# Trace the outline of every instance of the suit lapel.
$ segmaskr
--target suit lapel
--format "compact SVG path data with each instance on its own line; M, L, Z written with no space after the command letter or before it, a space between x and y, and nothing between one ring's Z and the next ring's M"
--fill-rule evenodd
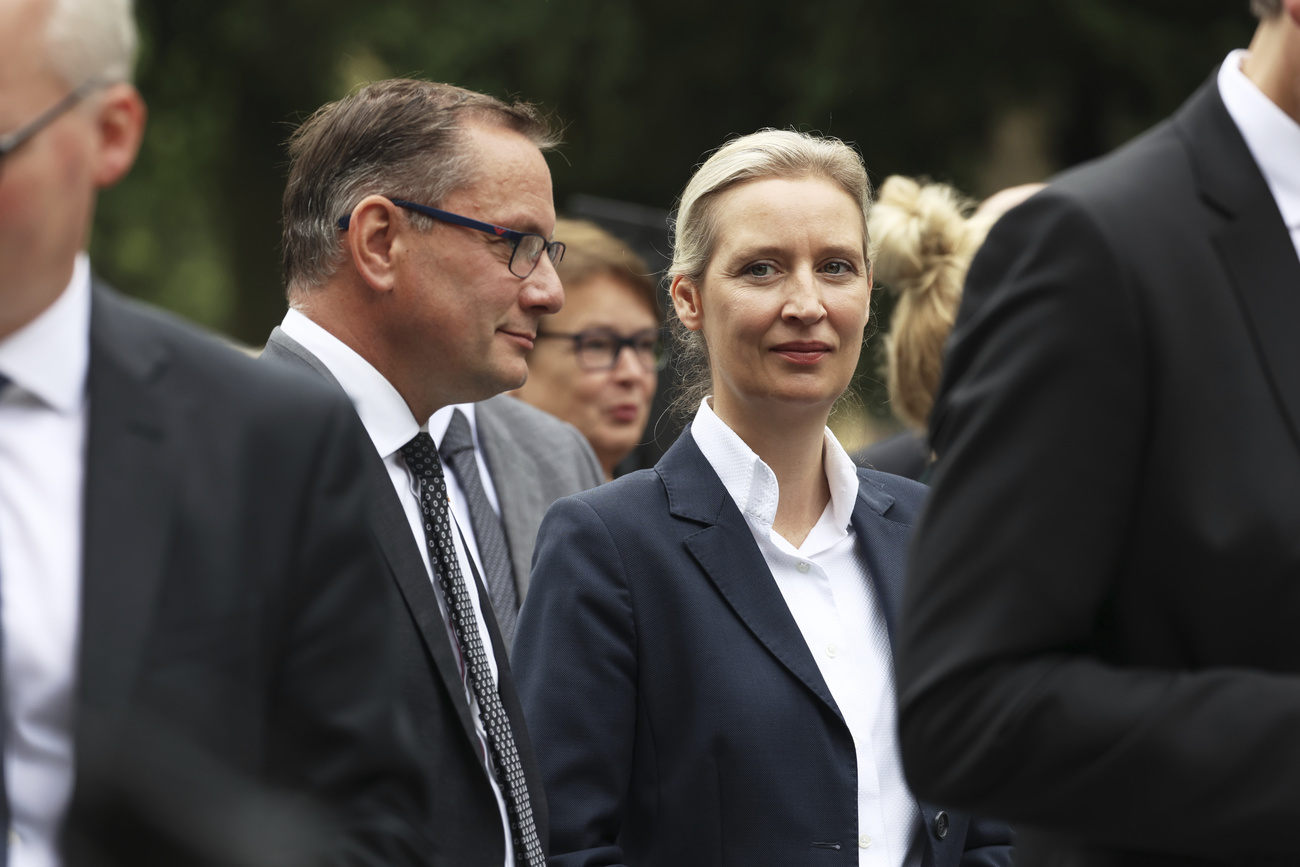
M1194 161L1201 197L1225 217L1224 225L1211 237L1254 339L1255 347L1271 387L1295 439L1300 443L1300 341L1295 340L1295 324L1300 321L1300 260L1268 186L1220 97L1213 81L1192 98L1176 120Z
M98 285L92 293L90 365L88 379L89 413L85 483L85 536L81 619L80 698L88 706L111 709L124 705L132 691L155 610L155 600L163 577L171 520L172 487L177 476L176 444L168 428L163 396L159 392L170 362L166 349L147 333L136 328L125 303Z
M892 648L896 635L898 618L902 603L903 583L906 570L906 555L911 527L886 519L883 515L893 503L893 497L860 473L858 494L851 520L859 553L864 557L876 596L885 620Z
M493 404L490 400L476 405L476 421L479 428L479 439L501 510L501 518L519 598L523 600L527 591L532 547L523 543L525 536L530 532L528 516L542 510L541 496L532 479L535 468L519 460L520 451L510 446L515 433L497 418Z
M670 511L677 516L705 524L704 528L685 537L683 543L739 619L763 646L819 699L843 719L834 700L744 518L688 431L683 433L656 467L668 493Z
M455 707L466 736L477 744L477 737L458 663L432 584L418 545L423 541L413 538L406 515L379 454L372 448L366 451L367 471L372 479L369 508L371 531L395 581L409 615L414 622ZM271 334L263 355L278 362L295 364L315 371L342 389L332 374L310 351L277 328Z

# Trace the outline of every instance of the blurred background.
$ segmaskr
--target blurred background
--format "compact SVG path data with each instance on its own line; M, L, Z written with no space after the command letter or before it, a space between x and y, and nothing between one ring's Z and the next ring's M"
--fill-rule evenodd
M1037 180L1114 148L1170 113L1212 73L1229 49L1246 45L1255 26L1246 0L725 0L461 0L135 0L143 39L137 79L152 115L141 157L127 181L101 197L91 248L97 271L119 287L248 344L260 346L286 308L279 267L279 203L287 166L283 144L294 126L321 105L370 80L400 75L429 78L536 103L563 123L566 144L550 158L559 212L594 219L636 244L655 268L667 264L668 244L664 222L694 166L728 137L768 126L822 132L857 144L876 184L893 173L930 176L979 198L1009 185ZM852 401L832 422L850 450L897 429L887 405L877 341L868 341ZM874 331L887 330L891 297L876 292ZM661 440L671 436L673 425L659 424Z

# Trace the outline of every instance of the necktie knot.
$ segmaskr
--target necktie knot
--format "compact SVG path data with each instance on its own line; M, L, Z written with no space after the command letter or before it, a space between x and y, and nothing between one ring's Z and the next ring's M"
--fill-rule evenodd
M431 437L426 431L420 431L400 449L404 459L410 471L418 477L428 481L442 478L442 473L438 450Z
M459 409L454 411L453 415L439 447L439 452L449 460L453 456L465 451L474 449L474 443L468 420Z

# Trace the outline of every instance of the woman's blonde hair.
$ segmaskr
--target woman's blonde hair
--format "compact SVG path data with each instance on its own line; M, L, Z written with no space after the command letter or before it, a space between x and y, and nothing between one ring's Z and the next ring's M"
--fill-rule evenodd
M909 427L922 432L926 428L939 385L946 341L955 323L967 271L994 222L1007 210L1038 190L1042 185L1026 185L998 193L976 212L975 203L950 186L939 183L922 183L908 177L890 176L882 186L868 224L876 246L875 269L876 283L899 296L885 343L887 380L893 412Z

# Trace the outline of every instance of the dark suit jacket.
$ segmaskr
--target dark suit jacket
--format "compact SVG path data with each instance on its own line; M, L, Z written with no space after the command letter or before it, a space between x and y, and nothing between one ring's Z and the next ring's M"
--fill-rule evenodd
M1300 814L1300 432L1300 262L1269 191L1211 81L1169 122L1100 162L1070 173L1000 220L972 265L930 434L939 456L933 494L917 534L899 652L900 717L906 768L918 792L1010 820L1017 825L1019 863L1117 864L1144 861L1138 853L1225 861L1300 854Z
M516 635L517 678L552 806L552 867L583 865L806 865L859 863L855 744L740 511L689 434L682 435L656 466L554 504L539 535L532 587ZM860 491L852 522L892 632L901 587L906 541L925 488L897 477L860 469ZM922 804L927 867L1005 867L1010 863L1007 828Z
M83 572L75 743L77 776L65 836L65 864L423 864L423 842L414 831L423 807L423 789L398 738L391 646L384 633L392 602L373 543L359 527L365 497L360 428L345 402L297 374L267 369L190 328L95 285L92 296Z
M477 736L455 653L428 574L415 539L379 454L368 448L364 463L372 480L368 513L370 529L386 560L387 570L404 603L394 615L390 630L399 648L398 670L401 681L401 704L415 732L420 769L432 789L431 808L426 821L433 863L465 867L500 867L505 859L502 820L486 774L490 773ZM507 654L485 589L474 575L500 675L499 687L527 778L534 816L544 847L547 840L547 812L542 783L515 690ZM320 360L277 328L270 336L262 357L316 372L342 389Z

